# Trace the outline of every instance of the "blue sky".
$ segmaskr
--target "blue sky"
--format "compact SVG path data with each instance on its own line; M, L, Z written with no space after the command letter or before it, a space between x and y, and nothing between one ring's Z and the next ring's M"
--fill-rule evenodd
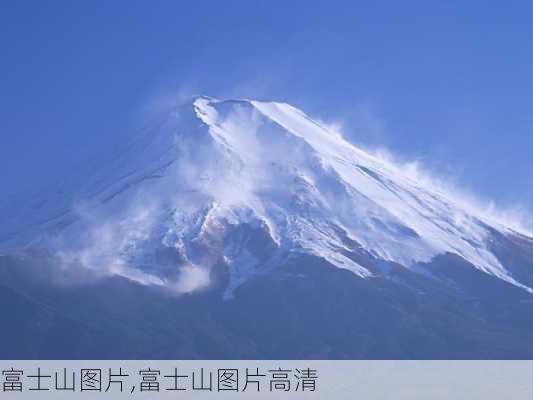
M530 2L450 1L443 2L269 1L165 1L57 2L3 1L0 15L2 58L0 69L2 80L0 102L0 168L2 172L1 190L9 194L58 176L89 155L123 142L147 120L183 94L203 93L215 97L246 97L287 101L324 120L342 124L345 134L360 145L385 147L405 159L420 159L433 173L449 177L475 193L505 205L519 204L533 210L533 47L533 25L531 21L533 6Z

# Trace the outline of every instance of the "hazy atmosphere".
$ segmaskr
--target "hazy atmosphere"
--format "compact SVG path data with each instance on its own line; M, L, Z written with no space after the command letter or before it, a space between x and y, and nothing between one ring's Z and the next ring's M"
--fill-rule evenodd
M219 98L248 98L285 101L330 124L336 124L351 141L372 148L386 148L402 159L419 161L434 174L451 181L482 198L513 209L532 209L533 197L530 172L533 168L532 146L533 54L529 48L533 30L527 10L533 10L526 2L374 2L370 5L350 2L247 2L241 1L189 3L157 2L147 9L141 2L86 3L55 1L51 3L4 1L0 18L3 30L0 40L3 49L0 142L0 163L3 193L14 193L58 176L87 157L125 141L145 123L191 95L203 94Z
M0 330L0 359L141 360L533 360L533 96L532 5L526 2L446 1L369 2L339 1L161 1L4 1L1 8L0 188L0 302L10 329ZM292 388L315 388L310 367L301 375L296 364ZM6 384L24 376L10 366L1 369Z

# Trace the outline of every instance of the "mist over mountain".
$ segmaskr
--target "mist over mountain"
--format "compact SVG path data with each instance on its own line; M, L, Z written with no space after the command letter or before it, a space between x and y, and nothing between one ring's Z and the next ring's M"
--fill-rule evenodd
M0 267L4 300L23 332L17 346L0 348L1 357L28 358L92 358L525 358L533 356L533 239L528 232L484 212L428 180L418 179L394 163L354 146L340 135L289 104L248 100L219 100L200 96L179 107L119 149L96 158L42 191L4 200L0 205ZM39 346L28 343L22 338L37 334L43 338ZM65 331L67 349L56 336Z

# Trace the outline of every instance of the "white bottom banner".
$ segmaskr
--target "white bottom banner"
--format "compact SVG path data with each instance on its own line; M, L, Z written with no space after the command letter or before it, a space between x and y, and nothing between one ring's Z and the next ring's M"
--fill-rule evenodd
M495 399L518 400L533 399L533 361L300 361L256 361L252 360L204 361L1 361L2 378L0 399L51 399L55 400L84 398L93 400L102 399L273 399L346 399L391 400L395 399L424 400L451 399L486 400Z

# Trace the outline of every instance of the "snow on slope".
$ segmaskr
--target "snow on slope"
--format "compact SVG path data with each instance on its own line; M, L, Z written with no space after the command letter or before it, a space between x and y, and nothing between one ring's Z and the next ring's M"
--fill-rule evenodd
M288 104L242 100L220 101L201 96L110 158L98 160L15 213L0 232L0 249L9 250L30 246L48 247L63 259L88 267L124 275L142 282L170 286L183 293L207 285L210 268L223 265L231 272L229 292L263 269L274 267L283 258L295 253L312 253L365 278L375 273L348 256L356 246L385 264L393 262L412 269L442 253L456 253L481 270L527 290L532 290L515 280L490 250L488 241L491 228L511 235L510 230L454 200L437 188L415 181L397 167L358 148Z

